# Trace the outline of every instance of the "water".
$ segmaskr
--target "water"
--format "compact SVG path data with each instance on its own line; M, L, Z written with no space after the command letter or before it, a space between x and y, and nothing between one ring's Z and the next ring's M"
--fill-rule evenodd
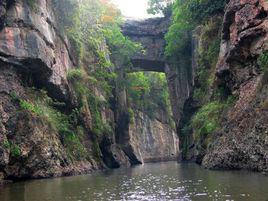
M268 177L261 174L248 172L236 171L211 171L205 170L194 164L179 164L175 162L168 163L148 164L131 168L127 168L95 173L90 175L31 181L17 183L8 185L0 190L0 201L78 201L127 200L136 201L141 200L145 201L158 200L176 200L180 201L197 200L205 200L203 201L215 200L268 201Z

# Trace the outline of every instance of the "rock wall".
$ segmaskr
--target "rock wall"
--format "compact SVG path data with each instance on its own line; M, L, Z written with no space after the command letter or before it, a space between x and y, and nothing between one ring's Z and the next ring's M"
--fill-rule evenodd
M57 13L52 9L58 6L57 2L53 1L34 1L34 5L30 5L27 1L1 1L0 8L1 23L0 34L0 129L0 173L4 178L13 179L40 178L85 173L95 169L103 168L103 164L95 161L92 157L88 159L73 161L68 156L67 151L63 144L62 139L58 132L50 124L47 120L29 111L20 109L18 99L28 99L32 95L27 89L30 87L41 88L45 89L52 98L66 103L66 110L76 106L77 100L67 80L67 71L74 66L75 62L71 52L71 47L65 35L62 34L61 26L64 25L58 19ZM92 153L92 142L88 135L84 141L88 153ZM66 2L62 2L62 7L68 8L70 5ZM61 13L62 18L65 13Z
M46 119L41 118L37 115L25 110L21 110L17 102L12 96L11 94L15 92L20 97L29 97L30 95L23 84L23 80L21 74L17 72L17 69L7 64L1 63L0 71L1 73L0 78L1 82L0 89L0 158L0 172L8 179L18 179L39 178L86 173L94 169L98 169L102 166L93 160L82 160L72 161L67 155L67 151L63 145L61 138L57 131L48 123ZM88 152L92 153L91 147L88 147Z
M41 87L46 86L51 95L67 102L72 100L66 78L67 72L74 64L74 60L69 53L71 50L69 43L65 36L60 34L60 21L59 23L52 8L55 6L54 1L36 1L32 8L26 1L10 1L6 6L5 19L3 25L5 26L1 28L0 37L1 44L0 48L1 60L16 66L25 74L32 74L39 79L32 80ZM67 2L64 6L68 6Z
M179 152L179 140L177 135L167 122L164 122L158 119L152 119L147 115L139 111L135 111L135 117L133 121L129 127L129 142L122 148L134 158L136 162L140 163L178 160Z
M40 92L41 89L47 92L49 98L64 103L64 106L58 106L57 111L69 116L73 108L77 107L79 102L73 87L67 78L68 71L76 66L77 62L76 53L70 44L64 30L64 26L69 23L68 18L72 12L72 5L69 1L43 0L33 1L33 4L26 0L6 1L0 1L0 179L9 179L13 180L51 177L86 173L94 170L108 167L113 168L146 162L164 160L175 160L178 154L177 139L173 130L167 125L157 120L152 119L141 113L134 119L135 124L129 126L128 117L122 117L124 121L120 121L117 117L117 110L125 110L125 105L115 104L121 107L116 109L106 106L102 107L101 116L103 122L108 122L112 125L110 133L105 133L100 137L95 137L92 133L93 122L91 112L88 106L83 109L79 121L83 135L79 137L82 145L77 149L82 149L85 156L81 157L75 148L71 150L64 143L64 138L46 117L42 117L30 110L21 108L19 100L29 100L34 99L32 90ZM122 126L125 121L127 132L123 135L119 135L116 128ZM95 90L95 95L103 97L101 91ZM133 150L125 149L125 145L132 146ZM137 155L138 161L133 160L132 155ZM145 135L155 140L144 139Z
M226 8L223 26L221 50L217 67L217 80L218 84L226 86L231 92L239 97L234 107L230 109L225 120L222 124L220 131L216 133L213 145L209 150L203 160L203 165L208 168L243 169L268 172L268 146L267 142L268 138L267 113L266 103L267 99L267 70L262 70L258 61L259 56L267 51L268 27L267 13L268 9L268 2L261 0L249 0L245 1L231 0Z

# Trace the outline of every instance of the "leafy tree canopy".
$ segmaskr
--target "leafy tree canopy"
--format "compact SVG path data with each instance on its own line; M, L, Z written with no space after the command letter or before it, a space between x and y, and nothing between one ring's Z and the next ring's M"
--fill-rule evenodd
M173 0L149 0L148 5L149 3L149 8L147 10L148 13L151 14L155 15L158 14L165 14L166 11L171 4L172 4Z

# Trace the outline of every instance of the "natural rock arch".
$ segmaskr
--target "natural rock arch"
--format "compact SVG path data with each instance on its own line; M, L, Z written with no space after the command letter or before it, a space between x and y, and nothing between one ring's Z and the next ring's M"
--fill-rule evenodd
M151 18L153 19L142 20L144 21L132 20L128 20L123 24L122 29L123 33L132 40L139 43L143 46L144 52L137 52L131 59L133 65L130 70L131 72L140 71L148 71L161 72L165 72L165 59L164 55L165 45L165 41L164 36L168 29L169 22L169 18Z
M184 104L188 98L190 94L191 88L193 83L192 74L194 72L191 72L194 66L188 58L179 58L176 64L169 64L164 55L165 51L166 42L165 41L165 34L167 33L170 23L170 18L168 17L159 18L152 18L144 20L128 20L123 24L122 29L123 34L128 37L133 41L140 43L145 51L145 53L137 52L131 59L132 67L128 72L147 71L158 72L162 72L166 74L168 84L173 115L177 126L179 126Z

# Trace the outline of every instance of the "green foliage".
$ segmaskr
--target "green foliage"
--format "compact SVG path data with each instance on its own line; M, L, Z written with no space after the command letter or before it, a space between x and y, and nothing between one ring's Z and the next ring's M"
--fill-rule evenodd
M142 72L136 72L138 73L134 73L128 74L127 79L127 90L130 101L134 105L139 108L142 108L144 104L145 95L148 95L150 90L149 82L149 78Z
M86 72L82 69L78 68L79 69L72 69L67 72L67 77L68 81L72 83L72 87L73 86L80 103L80 106L81 108L85 101L85 93L86 95L89 91L89 77L88 77Z
M13 143L6 139L3 144L6 149L9 149L11 156L16 157L22 156L21 155L21 148L17 145Z
M5 139L3 144L6 149L9 149L11 145L9 141L6 139Z
M80 102L80 108L86 107L87 103L91 112L93 128L92 127L92 132L98 136L100 136L105 133L109 133L113 132L111 127L108 123L104 123L102 117L101 112L107 104L105 100L106 99L101 99L95 95L91 88L94 85L99 82L93 77L89 76L88 75L84 70L80 69L73 69L68 72L68 76L67 77L74 87L76 93L79 98ZM105 88L102 84L102 89L105 89ZM110 88L105 91L111 90Z
M198 66L196 77L198 81L198 88L195 88L193 98L200 103L205 103L209 101L211 95L209 91L214 82L215 76L215 69L220 48L220 34L221 21L222 21L221 17L215 17L210 19L202 26L200 26L200 37L199 35L200 42L198 52L198 58L197 62Z
M80 101L80 106L85 105L86 99L88 99L87 94L94 94L92 89L97 89L102 92L106 99L111 98L115 85L114 83L117 77L117 74L113 72L114 65L111 62L109 57L111 57L118 62L119 65L123 65L126 67L130 66L130 55L141 49L141 46L131 41L122 34L120 27L122 20L119 11L112 6L108 1L92 0L83 0L75 10L72 20L73 24L67 28L69 38L73 41L79 55L79 64L80 68L68 71L68 79L72 84ZM101 117L96 112L96 121L99 128L101 124ZM96 129L97 133L100 133L103 129Z
M180 0L176 0L173 6L173 20L168 32L166 35L167 46L166 47L166 56L178 58L182 54L184 54L188 52L190 41L189 33L199 24L205 21L215 14L223 12L225 4L225 0L217 0L219 1L211 0L186 0L188 1Z
M19 157L21 154L21 150L19 146L15 144L11 144L10 147L10 152L13 157Z
M122 34L120 27L120 20L119 22L106 24L105 28L103 31L105 37L112 57L117 60L118 63L123 64L127 67L131 65L130 60L131 56L135 54L138 51L142 51L142 48L140 44L136 43L133 42Z
M92 148L93 154L93 155L95 158L95 159L99 160L101 157L102 156L99 144L97 142L93 142Z
M42 115L43 113L43 112L39 106L32 103L28 101L24 100L20 100L19 103L20 103L20 107L25 110L27 110L34 113L38 115Z
M221 113L224 108L224 104L223 104L219 102L210 102L202 107L196 114L192 120L192 127L194 128L196 136L206 136L214 132L219 126L219 118Z
M220 116L221 118L223 112L229 108L234 105L234 104L237 100L237 96L230 96L224 101L216 101L210 102L202 106L194 116L191 121L191 128L193 128L195 132L196 136L196 138L204 138L208 135L212 134L214 132L219 128L220 124Z
M84 79L86 75L85 76L85 72L81 69L72 69L68 71L67 74L67 79L70 81L79 81Z
M149 0L148 5L149 3L149 8L147 10L148 13L151 14L155 15L158 14L165 14L171 5L172 4L172 0Z
M164 73L152 73L138 72L136 73L132 73L128 74L127 79L127 86L128 100L132 108L133 109L137 109L144 112L148 115L153 118L155 115L156 111L162 110L167 113L169 119L170 125L174 126L173 121L171 115L171 107L169 97L168 87L166 77ZM129 111L130 117L134 116L133 111Z
M101 111L105 105L106 103L105 101L101 100L96 96L95 96L92 94L90 94L88 98L89 107L91 112L92 118L92 122L93 128L92 130L95 135L100 136L103 134L108 134L112 132L112 129L110 124L105 122L103 122Z
M84 131L82 127L77 127L76 134L73 132L65 133L64 140L64 144L67 151L67 153L70 159L74 161L77 160L82 160L88 158L88 154L84 146L81 142L83 140L84 136Z
M34 108L37 107L39 112L38 115L48 121L51 125L60 135L63 140L64 145L67 151L69 158L73 160L73 159L80 160L84 159L87 155L86 154L86 150L81 142L84 135L83 130L79 125L79 121L80 109L77 108L73 109L71 113L65 114L56 109L55 106L62 105L63 104L53 100L47 94L44 90L39 91L31 89L29 93L31 95L30 99L32 100L32 104ZM73 75L77 75L75 72ZM73 76L73 78L75 77L77 76Z
M268 52L265 52L261 54L258 58L257 62L260 67L261 70L263 71L267 71L268 67Z
M128 112L131 125L132 124L134 123L135 115L135 114L132 108L128 108Z

